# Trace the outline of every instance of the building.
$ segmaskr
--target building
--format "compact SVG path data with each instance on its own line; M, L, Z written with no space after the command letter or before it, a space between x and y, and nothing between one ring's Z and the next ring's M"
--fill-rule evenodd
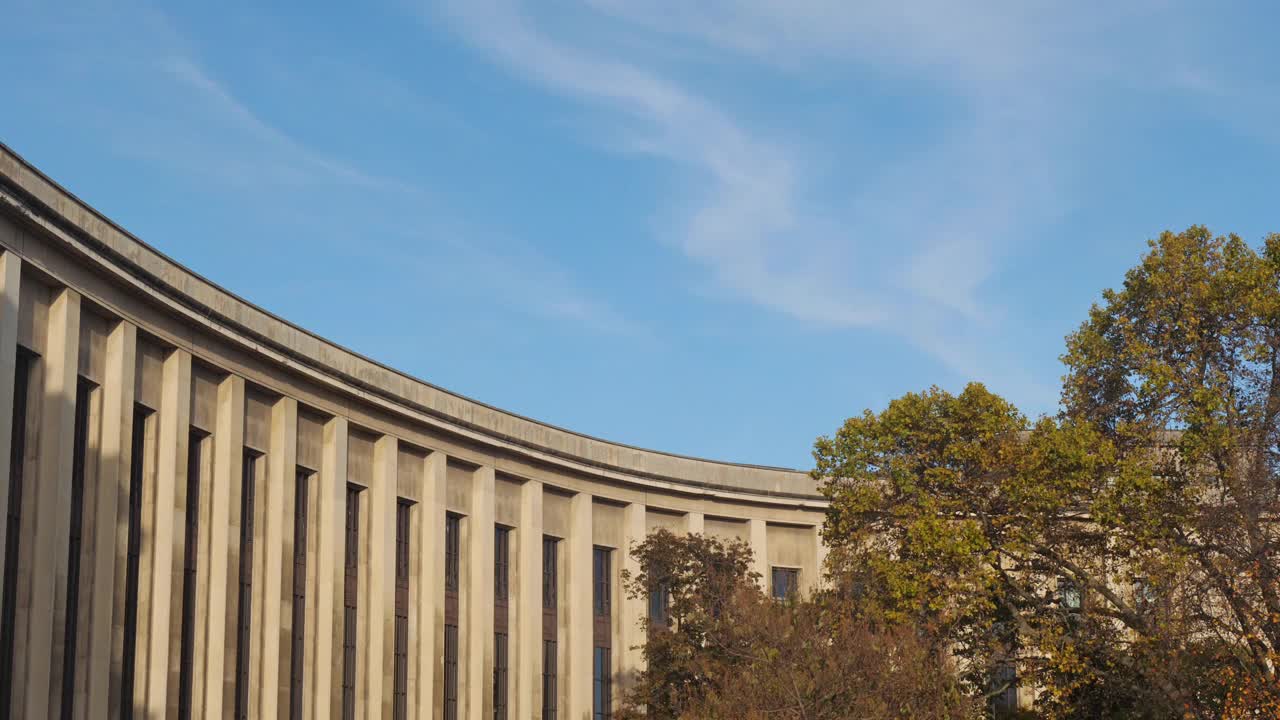
M619 581L630 544L658 526L742 538L752 543L759 573L783 585L813 586L824 553L817 532L825 505L809 475L794 471L707 461L625 446L539 423L442 390L327 342L227 292L130 236L5 147L0 145L0 455L4 571L0 613L0 704L13 718L605 718L638 665L645 601L623 597Z

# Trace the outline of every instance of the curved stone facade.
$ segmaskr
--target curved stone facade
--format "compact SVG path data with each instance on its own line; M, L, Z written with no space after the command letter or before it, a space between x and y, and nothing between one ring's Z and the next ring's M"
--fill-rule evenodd
M334 345L223 290L132 237L0 144L0 458L5 565L0 638L0 691L13 717L510 718L592 718L602 692L616 701L638 666L645 603L624 597L619 584L629 545L657 526L741 538L751 543L765 583L775 568L797 570L801 587L815 583L823 554L818 532L825 504L807 473L698 459L621 445L544 424L448 392Z

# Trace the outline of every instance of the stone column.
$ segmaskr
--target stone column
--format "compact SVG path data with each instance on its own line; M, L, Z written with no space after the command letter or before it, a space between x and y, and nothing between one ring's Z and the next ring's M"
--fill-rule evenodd
M40 411L39 460L31 490L35 500L33 518L33 571L27 588L19 588L19 596L27 598L27 653L15 661L28 666L22 705L28 719L56 716L58 688L52 688L54 662L61 671L60 659L55 652L55 639L60 638L65 626L65 594L69 538L71 479L79 343L80 295L73 290L64 289L58 292L48 312L43 391L37 401Z
M11 251L4 251L0 258L0 418L9 423L13 417L14 381L16 369L17 335L20 297L21 259ZM11 439L11 431L0 432L0 499L6 509L9 498ZM8 513L0 511L0 558L5 557L12 549L6 547Z
M824 575L828 549L822 539L821 531L823 526L820 524L813 527L814 563L813 571L810 573L811 577L807 584L810 592L816 591L822 587L825 581Z
M173 562L175 555L175 539L180 536L180 530L174 528L179 509L175 507L177 487L186 483L190 420L191 378L191 355L185 349L174 349L164 361L156 449L154 486L144 488L144 512L151 516L149 538L144 534L144 542L150 541L152 549L149 577L145 580L145 592L150 602L146 623L146 645L139 644L139 668L137 684L141 685L145 717L156 718L165 716L169 697L169 658L172 647L170 625L173 600L178 597L173 581ZM146 501L147 490L153 490L151 502Z
M230 536L231 501L239 496L243 476L245 389L244 379L230 374L219 384L215 428L212 443L214 457L210 491L201 495L209 498L209 511L200 513L208 519L208 527L200 532L201 544L208 548L207 554L201 547L199 556L207 559L207 578L206 593L196 618L204 617L202 653L194 655L198 660L202 655L204 659L203 673L196 672L193 681L193 698L203 697L203 714L210 719L224 716L225 681L228 665L234 673L235 648L227 646L228 588L238 583L237 576L229 568L231 542L238 543L239 539Z
M753 554L752 570L760 574L759 582L766 593L770 592L771 583L770 578L770 570L768 550L767 523L762 519L752 518L749 522L749 541Z
M117 561L123 559L127 545L127 523L122 533L119 519L122 507L126 519L129 488L129 475L136 372L136 326L121 320L112 331L107 340L102 389L102 409L100 459L98 464L94 535L90 540L94 548L90 616L87 630L88 668L86 708L117 708L119 702L112 703L110 681L119 659L113 651L113 622Z
M397 438L384 434L375 441L367 517L369 556L366 560L369 576L365 618L368 626L363 629L365 687L367 700L364 714L370 720L377 720L390 715L392 710L395 595L395 539L399 448Z
M307 633L314 651L311 662L306 663L305 690L310 697L314 720L326 720L341 713L341 708L332 708L334 682L340 684L342 679L333 677L335 629L342 617L337 605L341 598L344 531L344 515L348 462L348 420L343 417L335 417L325 424L320 475L315 488L318 500L316 592L314 602L308 597Z
M272 411L265 493L266 505L264 514L262 580L259 593L255 593L255 603L260 609L261 623L255 634L261 671L259 680L260 694L259 714L263 718L273 718L279 716L281 696L287 697L287 686L281 687L281 669L282 613L290 612L291 594L286 598L282 584L285 563L292 564L293 558L285 555L285 538L293 532L293 506L287 500L296 481L297 453L297 401L287 396L275 401Z
M460 632L466 637L459 642L465 649L465 683L462 690L466 718L484 718L492 715L492 704L494 557L494 516L495 480L493 467L481 467L472 474L471 495L471 514L467 521L467 547L463 550L467 558L467 575L464 589L465 596L460 597L461 625Z
M624 692L635 684L638 673L644 669L643 646L646 640L648 610L646 597L632 597L623 590L620 604L620 629L617 655L621 660L617 676L620 680L619 692L614 692L615 700L620 700ZM646 534L646 506L642 503L632 503L623 510L623 545L620 559L622 568L634 578L640 571L640 565L631 552L632 548L644 541Z
M419 594L415 597L416 611L411 617L411 624L416 622L416 633L411 631L411 638L416 637L417 696L412 700L411 715L422 718L442 717L441 700L437 691L442 685L444 645L443 635L445 598L444 581L444 563L447 456L441 452L433 452L425 459L422 481L423 485L421 510L417 515L416 537L418 566L417 570Z
M518 525L516 532L516 594L512 606L514 631L511 635L515 651L515 693L512 718L536 718L540 712L542 657L542 585L543 487L540 481L528 480L521 486Z
M570 499L569 537L562 543L565 547L563 564L567 573L563 609L567 617L565 697L566 719L575 720L590 718L592 709L592 657L594 628L592 611L592 553L593 549L592 498L591 494L579 492Z

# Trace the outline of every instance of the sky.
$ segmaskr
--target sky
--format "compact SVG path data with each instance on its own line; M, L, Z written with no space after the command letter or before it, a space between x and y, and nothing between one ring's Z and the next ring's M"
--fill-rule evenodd
M1033 416L1057 411L1064 342L1105 288L1116 287L1160 231L1200 224L1256 242L1280 228L1280 9L1275 3L824 0L514 0L164 3L2 0L0 140L142 240L247 300L363 355L481 402L607 440L699 457L808 469L813 440L907 392L981 381Z

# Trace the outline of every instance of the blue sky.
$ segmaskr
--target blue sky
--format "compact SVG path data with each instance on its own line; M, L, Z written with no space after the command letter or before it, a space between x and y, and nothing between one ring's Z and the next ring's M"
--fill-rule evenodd
M848 2L843 0L590 0L322 3L0 2L6 28L1 45L0 139L139 237L236 293L336 342L453 391L532 417L615 441L718 459L808 468L811 442L851 416L911 390L981 380L1032 414L1055 411L1063 338L1161 230L1199 223L1255 241L1280 228L1280 54L1275 3Z

